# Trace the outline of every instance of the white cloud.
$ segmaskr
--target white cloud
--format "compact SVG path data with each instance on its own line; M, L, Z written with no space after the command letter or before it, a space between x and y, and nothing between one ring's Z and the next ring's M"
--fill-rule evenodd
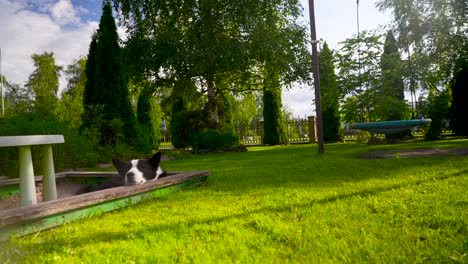
M51 6L50 11L54 21L60 25L75 24L79 24L80 20L78 16L77 17L77 12L74 8L71 2L71 0L59 0L58 2Z
M83 23L85 18L80 19L80 15L101 12L101 1L96 1L96 9L87 9L81 6L73 6L70 0L0 0L0 48L2 48L2 67L3 73L9 81L20 84L24 84L33 70L32 53L40 54L44 52L54 52L57 65L66 66L76 59L87 54L92 34L98 28L98 21ZM332 48L338 48L338 42L355 35L357 30L356 15L356 1L328 0L326 1L316 1L315 5L317 36L326 40ZM313 101L314 97L313 88L305 86L301 89L297 88L283 92L283 103L289 105L293 110L295 116L315 115ZM378 24L383 24L389 21L389 15L378 12L374 5L375 1L360 1L360 24L361 30L375 29ZM308 0L300 0L304 7L304 20L309 21ZM119 27L118 32L121 38L125 39L126 35L123 29ZM61 88L65 85L62 77Z
M99 27L97 22L82 23L72 28L65 28L61 23L66 20L63 16L60 23L53 18L53 14L49 15L32 11L26 9L25 3L8 0L0 0L0 25L5 25L0 28L0 48L2 48L2 70L8 81L20 84L24 84L34 69L31 57L34 53L39 54L46 52L54 52L54 56L58 65L66 66L76 59L87 54L92 34ZM63 78L60 80L62 89L65 85ZM59 10L55 15L59 18Z
M282 101L283 105L289 106L293 111L293 116L302 118L306 116L316 116L315 107L313 104L314 94L313 88L306 85L300 86L302 87L296 86L289 90L282 92Z

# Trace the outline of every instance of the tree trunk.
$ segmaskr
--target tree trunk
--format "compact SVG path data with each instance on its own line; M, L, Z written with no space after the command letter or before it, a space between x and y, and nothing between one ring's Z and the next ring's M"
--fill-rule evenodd
M208 92L208 104L209 120L214 124L218 123L218 113L216 97L216 88L213 76L210 74L207 79L208 89L207 94Z

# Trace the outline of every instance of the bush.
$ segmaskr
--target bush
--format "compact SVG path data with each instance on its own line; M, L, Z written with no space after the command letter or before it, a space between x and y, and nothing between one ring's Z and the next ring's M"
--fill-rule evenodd
M445 122L449 116L449 112L451 97L449 89L444 91L430 94L427 100L420 108L423 115L426 116L432 120L428 129L425 134L425 139L430 140L434 140L439 138L442 132L445 127Z
M193 136L198 132L204 129L208 128L208 122L206 118L208 115L201 111L190 111L186 110L180 112L175 115L172 121L171 126L171 139L172 143L175 148L186 148L192 146L193 142Z
M224 132L223 130L207 129L194 134L192 147L195 150L205 149L210 150L227 150L237 148L239 145L239 139L238 135L231 131L225 130Z
M22 116L1 118L0 123L2 128L0 132L0 136L36 135L59 134L63 135L65 140L64 144L53 144L54 165L56 171L60 171L66 168L76 168L94 166L97 161L96 146L95 141L85 136L81 136L77 130L71 128L65 123L58 121L55 117L40 118L42 117L31 115L33 116ZM18 151L15 146L10 148L0 148L0 174L7 175L10 177L17 177L18 167ZM32 155L35 174L42 174L41 161L41 146L32 146Z

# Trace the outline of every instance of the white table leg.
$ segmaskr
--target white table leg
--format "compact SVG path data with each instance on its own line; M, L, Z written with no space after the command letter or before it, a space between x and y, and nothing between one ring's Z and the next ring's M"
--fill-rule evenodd
M47 201L56 200L57 198L56 183L54 167L52 149L52 145L43 145L42 148L42 156L43 178L43 201Z
M19 166L20 188L21 206L25 206L32 205L37 203L35 183L34 176L33 166L31 154L31 150L30 146L19 146Z

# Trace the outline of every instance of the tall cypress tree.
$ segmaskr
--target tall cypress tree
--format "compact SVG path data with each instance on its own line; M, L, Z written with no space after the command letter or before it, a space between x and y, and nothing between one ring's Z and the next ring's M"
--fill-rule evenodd
M452 121L452 125L454 132L458 135L464 136L468 136L468 106L467 102L468 98L468 58L460 59L456 64L454 77L451 83L452 99L452 103L451 107L453 117Z
M100 114L104 122L100 124L101 140L103 143L110 142L105 137L114 137L121 133L129 144L135 136L136 132L136 122L129 98L127 80L123 66L121 55L121 49L118 43L119 39L110 4L106 2L103 7L103 13L99 25L99 29L91 41L86 72L88 80L86 84L83 101L85 109L97 109L101 110ZM109 123L114 120L120 120L123 124L120 129ZM93 118L97 113L91 113L91 117L87 111L88 117ZM90 123L90 120L83 120L83 123Z
M93 127L94 113L94 108L96 104L95 96L97 92L95 88L95 79L96 59L97 33L94 33L92 37L87 58L85 69L86 80L83 95L83 102L82 100L83 108L83 112L81 117L82 121L82 128L87 128L89 129Z
M319 54L319 62L320 80L322 104L322 112L323 128L324 140L327 142L335 142L342 141L343 137L341 126L339 108L339 102L340 92L337 85L337 77L335 73L335 68L333 62L333 53L328 47L327 43L325 42Z
M378 90L378 106L381 120L401 120L404 116L406 105L404 98L404 85L402 75L402 63L395 38L392 32L390 30L386 36L383 54L382 54L380 63L382 78L382 82L380 87Z
M275 145L287 143L287 134L284 123L284 119L282 113L281 88L278 75L272 71L267 69L265 76L263 92L263 101L264 133L263 144Z
M147 90L143 90L141 94L139 95L137 103L137 121L146 131L148 133L152 149L156 149L159 147L161 140L161 134L160 130L161 124L161 119L160 117L161 111L158 105L154 96Z

